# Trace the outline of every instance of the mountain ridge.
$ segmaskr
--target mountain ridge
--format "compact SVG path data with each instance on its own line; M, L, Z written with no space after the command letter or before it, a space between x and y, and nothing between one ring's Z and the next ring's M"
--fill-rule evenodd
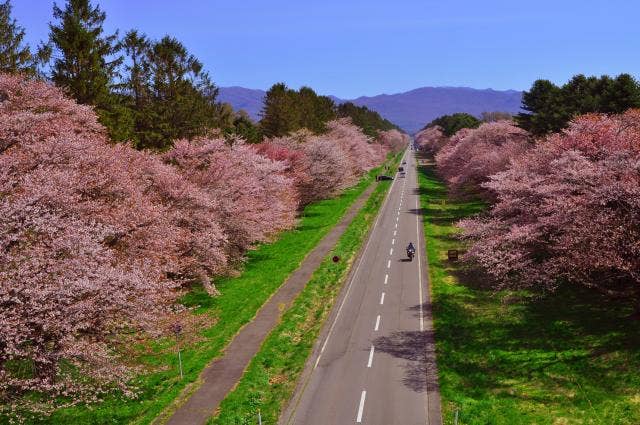
M425 86L403 92L370 96L362 96L352 99L343 99L332 95L328 95L335 103L351 102L360 106L365 106L377 112L409 133L414 133L420 130L425 124L442 115L460 112L466 112L477 116L486 111L503 111L515 114L521 111L521 102L522 92L517 90L496 90L491 88L479 89L462 86L445 86L441 87ZM238 86L220 87L218 101L230 103L236 110L243 109L255 120L259 120L264 96L267 91L259 89L251 89Z

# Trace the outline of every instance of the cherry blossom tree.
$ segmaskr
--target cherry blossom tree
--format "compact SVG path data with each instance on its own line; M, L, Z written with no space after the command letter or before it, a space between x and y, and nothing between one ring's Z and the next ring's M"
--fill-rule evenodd
M287 136L270 139L255 148L274 160L283 160L286 164L286 171L295 180L301 206L336 195L340 191L352 185L367 171L383 162L390 149L397 149L408 144L408 136L396 131L387 132L381 141L373 141L348 119L333 120L327 124L328 132L319 136L303 130Z
M495 278L498 287L541 287L552 290L563 284L580 284L595 288L612 295L628 295L635 292L635 299L640 301L640 110L631 110L619 116L587 115L575 119L564 132L552 135L521 157L514 160L510 168L493 176L484 186L497 194L497 202L486 216L466 220L461 223L466 238L472 242L467 258L479 264Z
M353 176L357 177L361 176L376 165L377 155L371 147L373 140L363 133L361 129L353 124L349 118L343 118L331 121L326 124L328 130L326 134L318 137L328 138L335 146L340 148L344 156L349 162L349 167Z
M90 107L76 104L73 100L64 97L60 90L55 89L45 82L39 81L34 81L18 75L0 74L0 112L2 116L0 123L0 154L15 144L26 141L33 142L64 133L69 133L106 139L104 129L98 122L97 117Z
M124 329L157 331L156 320L175 299L176 293L163 268L168 256L156 254L153 249L167 242L158 242L141 250L140 238L152 243L161 235L173 240L171 228L163 225L162 206L147 202L136 178L130 174L125 145L115 149L106 143L103 130L90 110L64 98L58 90L42 82L33 82L14 77L0 76L0 131L0 214L3 218L0 223L0 396L5 404L29 401L18 398L26 391L38 391L53 396L65 396L69 402L91 401L105 389L117 387L125 390L130 371L113 346L114 336Z
M415 138L415 142L419 149L432 155L436 154L448 143L449 139L444 134L440 126L435 126L431 127L427 127L416 134Z
M25 391L36 390L54 398L62 394L70 403L95 400L95 396L108 389L119 388L129 394L126 383L131 375L130 362L117 355L123 329L128 334L135 330L156 333L162 331L162 320L179 295L178 286L197 278L206 284L210 276L225 272L228 268L224 251L226 238L219 224L218 202L152 154L137 151L126 145L111 145L92 111L65 98L59 90L44 83L0 75L0 213L3 218L0 227L0 397L8 397L7 402L29 401L20 397Z
M301 146L310 163L309 174L311 181L303 189L309 198L314 200L325 199L334 196L340 191L355 183L357 179L353 172L351 161L341 149L337 148L333 140L327 137L319 136L312 138Z
M272 160L259 154L251 147L239 141L229 146L223 139L199 139L191 142L185 140L177 141L172 149L163 156L165 162L177 168L184 177L202 190L217 203L216 207L226 239L225 254L232 265L238 262L244 253L256 243L269 241L277 232L294 227L298 201L293 179L286 176L286 163Z
M452 192L458 196L481 194L489 199L491 196L482 185L492 175L507 168L511 160L517 158L533 145L527 132L506 121L499 121L483 124L476 129L464 129L455 134L447 144L435 155L439 173L446 179Z
M400 152L407 147L410 140L408 135L399 131L395 129L391 129L393 130L380 131L377 138L379 143L383 145L389 152L396 153Z
M312 177L309 175L311 166L308 158L298 142L288 136L268 140L255 146L257 152L275 161L282 162L285 166L284 173L293 180L296 190L299 202L298 209L302 208L315 200L312 195L313 191L307 191L312 182Z

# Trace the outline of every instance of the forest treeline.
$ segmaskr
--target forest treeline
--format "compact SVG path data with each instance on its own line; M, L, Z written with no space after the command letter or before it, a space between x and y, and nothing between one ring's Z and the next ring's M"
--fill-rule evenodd
M48 79L63 89L79 103L93 106L102 124L107 128L112 139L131 142L136 148L162 151L170 148L173 140L202 136L215 129L229 138L238 136L250 143L259 143L263 137L280 136L305 127L317 134L326 130L326 123L334 119L348 117L371 137L375 137L379 131L394 129L394 125L366 107L349 104L336 105L329 97L317 95L309 86L294 91L281 83L274 84L267 93L261 121L255 124L244 111L234 111L230 105L217 102L218 90L204 66L177 38L167 35L155 41L136 29L126 31L121 38L119 33L105 34L103 27L107 14L89 0L68 0L64 8L54 5L48 41L32 50L24 41L25 31L11 16L11 2L7 0L0 5L0 33L4 35L0 42L0 72L19 72Z
M536 80L528 91L523 92L522 103L523 111L515 116L515 121L518 126L537 137L560 131L568 126L571 121L578 116L589 113L620 114L631 108L640 108L640 83L629 74L623 74L613 77L605 75L598 77L578 74L562 86L558 86L548 80ZM483 122L488 122L511 118L510 114L502 112L484 112L479 119L467 113L457 113L436 118L425 126L422 130L436 126L440 127L446 136L451 136L463 128L476 128Z

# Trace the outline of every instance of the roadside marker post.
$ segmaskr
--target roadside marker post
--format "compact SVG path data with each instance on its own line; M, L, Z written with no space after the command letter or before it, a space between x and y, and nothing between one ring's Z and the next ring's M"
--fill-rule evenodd
M179 339L182 329L182 327L180 323L175 323L173 327L173 332L175 333L177 345L178 354L179 366L180 378L182 381L183 377L183 370L181 356L180 343Z

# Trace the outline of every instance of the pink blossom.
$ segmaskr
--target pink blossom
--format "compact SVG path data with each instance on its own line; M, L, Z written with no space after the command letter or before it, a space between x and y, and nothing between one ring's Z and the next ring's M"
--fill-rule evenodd
M510 168L493 176L484 186L496 194L497 202L486 216L461 222L466 237L473 242L466 257L478 263L504 287L541 286L552 290L562 283L575 283L597 288L608 293L626 293L637 290L640 283L640 149L640 112L631 110L619 116L589 115L576 118L563 133L551 135L534 149L514 160Z
M432 155L436 154L448 143L449 139L443 134L441 126L434 126L423 129L415 135L415 142L419 149Z
M286 175L286 163L272 160L261 155L248 145L238 142L230 146L225 143L224 139L200 139L190 142L185 140L177 141L172 149L163 156L164 160L178 169L182 175L216 202L216 208L226 240L225 253L232 264L238 262L244 253L256 243L269 241L280 231L291 228L296 224L295 215L298 202L293 179Z
M491 175L504 170L509 166L510 161L520 156L532 146L532 142L526 132L506 120L482 124L478 129L463 129L456 133L450 140L436 155L436 160L438 171L447 181L453 193L458 196L469 194L480 194L486 197L491 196L482 185Z

